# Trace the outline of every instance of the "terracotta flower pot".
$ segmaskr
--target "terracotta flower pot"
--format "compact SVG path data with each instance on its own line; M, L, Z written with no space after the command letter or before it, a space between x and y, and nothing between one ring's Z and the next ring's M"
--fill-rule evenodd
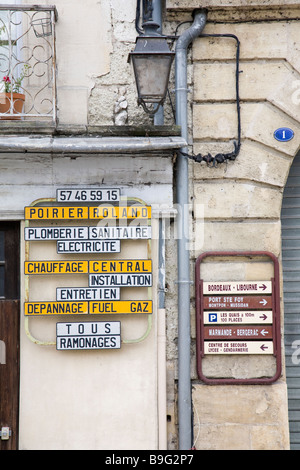
M0 120L20 120L21 118L20 114L23 110L25 99L25 95L20 93L12 92L14 93L0 93L0 113L5 113L5 116L0 116ZM13 113L15 114L10 114L11 102L11 98L13 101Z

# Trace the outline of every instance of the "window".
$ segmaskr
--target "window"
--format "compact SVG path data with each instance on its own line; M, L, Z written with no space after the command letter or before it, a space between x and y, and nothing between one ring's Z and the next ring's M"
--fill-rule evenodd
M56 93L54 29L56 16L56 10L54 6L49 7L36 5L32 8L28 5L21 6L13 4L0 5L0 120L6 120L24 119L29 120L51 120L56 123L56 103L55 99ZM12 95L17 92L19 96Z

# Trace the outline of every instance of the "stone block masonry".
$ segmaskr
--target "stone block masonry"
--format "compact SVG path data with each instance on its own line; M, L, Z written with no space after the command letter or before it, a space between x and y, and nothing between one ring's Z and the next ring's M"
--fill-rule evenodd
M299 57L300 41L298 21L267 21L263 11L259 22L259 10L254 8L258 22L207 23L204 34L234 34L240 39L240 91L242 144L240 153L235 161L209 168L205 163L192 163L192 186L195 243L194 260L201 253L207 251L262 250L271 252L280 258L281 252L281 211L282 195L292 161L300 147L300 80ZM289 449L289 441L286 385L283 371L281 379L273 385L255 387L231 386L205 386L193 375L194 432L196 449ZM192 53L193 59L193 152L204 155L230 152L237 137L237 118L235 98L235 41L228 38L202 37L194 42ZM238 364L231 358L217 357L206 359L206 372L213 377L228 376L266 374L271 369L270 358L244 359ZM262 265L255 274L250 274L247 267L240 264L240 271L235 267L231 273L220 267L205 271L210 280L237 280L240 274L244 280L259 274ZM290 127L294 132L294 138L288 142L279 142L274 137L274 131L281 127ZM229 19L228 12L232 5L210 1L208 19L212 9ZM184 7L183 3L169 0L168 4L171 12ZM241 12L241 1L236 8ZM197 243L197 237L201 237L201 244ZM193 2L188 2L187 11Z

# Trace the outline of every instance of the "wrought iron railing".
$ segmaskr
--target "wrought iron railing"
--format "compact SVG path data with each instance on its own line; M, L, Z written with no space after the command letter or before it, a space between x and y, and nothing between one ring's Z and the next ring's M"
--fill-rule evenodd
M55 22L57 18L55 6L20 5L0 5L0 120L29 120L33 121L46 120L55 124L57 116L56 89L55 36Z

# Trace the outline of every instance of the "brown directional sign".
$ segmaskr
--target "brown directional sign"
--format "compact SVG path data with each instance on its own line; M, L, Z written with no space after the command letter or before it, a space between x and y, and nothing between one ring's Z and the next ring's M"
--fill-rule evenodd
M220 355L231 354L261 354L273 354L273 341L237 341L233 342L217 341L208 341L204 343L204 350L205 354L215 354Z
M272 297L267 295L265 296L260 296L256 295L252 296L249 295L245 296L241 295L223 296L204 296L203 303L204 309L261 309L272 309Z
M234 281L228 282L220 281L218 282L203 282L203 294L206 295L208 294L211 295L215 293L218 294L222 293L231 294L259 294L261 293L266 294L270 294L272 291L272 285L271 281Z
M203 312L203 316L204 324L210 324L208 325L218 324L222 324L222 325L231 323L236 324L246 323L249 324L273 324L273 314L272 310L243 310L239 311L235 310L226 311L222 310L214 311L210 310Z
M204 340L223 339L272 339L272 326L259 326L242 325L238 326L204 326Z

